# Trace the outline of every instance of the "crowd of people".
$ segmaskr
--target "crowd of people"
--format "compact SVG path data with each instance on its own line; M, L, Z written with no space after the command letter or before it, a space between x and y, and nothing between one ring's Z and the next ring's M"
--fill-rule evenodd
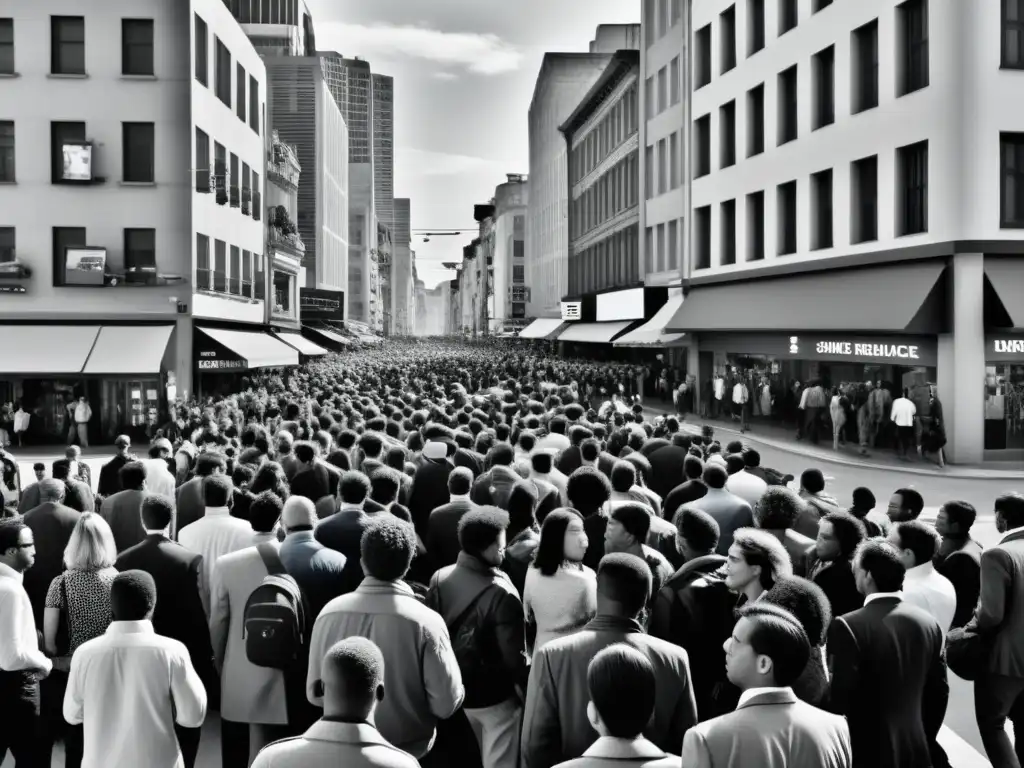
M208 712L218 711L222 767L334 766L530 768L616 766L941 768L949 763L937 739L949 698L944 644L951 630L985 639L988 652L974 686L979 729L994 766L1021 765L1003 725L1008 717L1024 730L1024 604L1008 599L1024 586L1024 495L1006 494L994 506L1003 542L985 553L969 536L978 513L967 501L945 500L934 528L919 520L925 501L915 488L857 489L848 501L830 496L822 471L810 467L796 479L762 466L757 450L645 410L629 398L634 369L488 345L394 340L381 348L329 356L288 375L250 379L241 395L178 406L138 459L127 436L118 439L95 484L74 446L21 494L21 508L0 521L0 763L9 750L19 768L50 767L55 741L64 742L65 766L194 768Z

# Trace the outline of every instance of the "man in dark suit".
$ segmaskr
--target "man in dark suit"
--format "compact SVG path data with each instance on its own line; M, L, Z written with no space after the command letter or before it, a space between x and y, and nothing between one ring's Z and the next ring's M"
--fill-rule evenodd
M171 538L177 540L178 532L188 525L204 517L206 509L203 488L203 480L209 476L224 474L227 468L226 458L219 453L208 452L197 455L195 462L195 476L178 487L176 492L175 516L172 521Z
M598 737L589 720L587 676L589 663L598 652L613 644L624 643L646 655L656 671L656 683L654 715L644 732L645 736L664 752L678 749L687 730L698 722L686 651L670 642L644 634L637 618L647 603L651 585L651 571L644 561L633 555L618 553L606 555L600 563L598 576L598 608L596 617L579 632L547 643L535 653L533 667L529 679L522 736L522 765L526 768L549 768L563 761L580 757Z
M677 433L672 436L672 443L646 454L652 468L650 488L662 498L666 499L670 492L685 478L684 465L692 439L687 435Z
M120 483L119 469L132 460L130 453L131 442L129 437L125 435L119 435L114 442L116 452L114 457L102 466L99 476L97 492L101 497L109 497L123 489Z
M306 497L292 496L284 505L280 521L287 535L281 545L279 555L286 570L297 582L308 603L310 619L308 623L310 627L315 618L329 601L345 593L344 573L347 562L346 556L322 544L313 537L318 519L314 505Z
M63 555L81 513L64 505L65 486L60 480L44 479L38 483L41 503L27 512L24 517L25 524L31 529L37 546L35 564L24 573L23 584L32 604L36 627L42 630L46 594L53 579L60 575L64 569Z
M143 570L153 577L157 592L156 607L152 617L153 630L158 634L180 641L189 652L192 664L204 685L212 706L217 700L218 679L213 667L213 654L208 625L199 590L199 583L202 557L174 542L168 537L173 515L173 504L163 496L150 495L142 502L140 516L146 535L143 541L120 553L115 565L118 571ZM199 746L201 729L175 726L186 768L194 768Z
M975 709L980 734L988 756L994 766L1019 766L1024 764L1024 605L1019 596L1024 594L1024 496L1018 493L1011 493L998 497L995 504L996 527L1003 535L998 545L987 550L981 555L981 577L980 596L975 617L967 626L985 636L990 644L987 669L975 681ZM1015 745L1011 745L1004 728L1008 716L1015 727Z
M703 471L703 462L695 456L689 455L684 459L683 468L685 480L671 490L664 499L663 510L664 519L672 522L679 508L696 501L706 495L708 489L701 478Z
M756 526L776 536L786 549L791 561L794 575L805 577L809 561L814 555L815 541L793 529L802 511L803 503L797 494L785 486L773 486L766 489L753 509L753 515Z
M142 462L134 461L123 465L119 473L120 483L124 489L105 499L102 504L101 514L111 528L118 552L122 552L139 543L147 536L143 525L141 515L142 504L147 495L146 486L147 468Z
M981 588L981 566L982 546L970 537L970 531L977 517L976 509L965 501L950 501L940 507L934 528L942 539L933 562L937 571L952 583L956 592L957 602L952 628L962 627L970 621L977 606Z
M366 529L371 525L372 517L365 508L371 488L370 480L360 471L346 471L342 476L339 486L339 510L321 521L315 530L314 537L318 542L345 556L346 561L339 588L342 595L354 591L360 584L364 576L361 564L361 538Z
M460 550L458 535L458 524L464 514L479 507L470 500L473 478L471 471L463 467L456 467L448 477L449 502L434 509L429 516L425 543L434 571L456 563Z
M581 443L586 439L592 437L593 433L588 429L580 425L574 425L569 430L569 438L572 445L561 453L556 463L557 469L568 477L583 464L582 454L580 448Z
M317 461L316 449L312 443L301 441L295 444L293 452L299 464L299 470L292 479L290 483L290 488L292 495L300 495L308 498L315 503L325 496L330 496L330 474L325 465Z
M902 600L901 593L906 570L898 551L888 543L872 539L861 544L853 561L857 587L865 597L864 607L834 619L828 633L827 644L832 680L829 709L847 717L853 749L854 768L931 768L933 763L929 745L942 726L942 714L935 705L946 682L942 651L944 634L936 619L921 609Z
M78 479L72 476L72 462L67 459L62 459L52 462L52 478L65 484L64 504L80 512L95 512L95 497L90 486Z
M833 616L841 616L864 606L864 597L858 589L853 569L853 558L857 549L866 537L863 521L848 512L832 512L819 521L819 531L812 560L808 569L808 578L824 591L831 605Z
M439 440L431 440L424 445L423 460L416 471L409 497L409 507L417 533L422 539L426 536L430 512L448 502L450 497L447 488L448 476L455 467L447 458L449 445Z
M718 554L726 555L733 542L733 537L736 529L753 526L753 516L751 507L746 501L731 493L725 488L728 477L726 469L713 463L709 463L703 468L702 479L708 489L706 494L701 497L698 507L713 517L719 525L720 538L717 550Z

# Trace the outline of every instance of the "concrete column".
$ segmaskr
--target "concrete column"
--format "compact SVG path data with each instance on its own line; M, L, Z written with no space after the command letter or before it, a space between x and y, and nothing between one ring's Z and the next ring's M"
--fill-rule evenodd
M980 463L983 459L984 431L984 387L985 355L983 309L984 254L955 254L952 261L952 284L953 334L939 337L938 395L943 405L947 436L947 457L950 462L960 464Z
M177 396L185 399L194 396L193 379L194 360L193 351L193 318L188 315L179 315L176 322L174 368L177 387Z
M687 337L689 344L686 351L687 371L687 376L693 375L694 384L692 395L692 399L694 410L699 413L700 395L701 397L700 388L702 384L699 369L699 340L696 334L687 333Z

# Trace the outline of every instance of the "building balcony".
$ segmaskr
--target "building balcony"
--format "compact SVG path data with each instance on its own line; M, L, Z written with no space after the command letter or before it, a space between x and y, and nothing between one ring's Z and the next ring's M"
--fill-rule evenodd
M286 234L279 228L275 226L270 226L268 236L269 243L272 248L279 249L287 253L300 257L304 256L305 250L304 244L300 236L296 233Z
M297 192L299 184L299 173L285 163L268 163L266 170L266 177L268 181L284 189Z

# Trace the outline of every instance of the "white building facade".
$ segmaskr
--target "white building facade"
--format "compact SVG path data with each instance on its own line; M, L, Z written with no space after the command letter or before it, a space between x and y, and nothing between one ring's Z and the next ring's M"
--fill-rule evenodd
M490 323L490 332L494 334L513 331L526 326L526 310L529 292L526 282L526 220L529 186L526 176L521 174L507 174L507 182L496 187L494 199L493 296L493 312Z
M765 3L760 0L717 0L694 4L686 11L692 55L689 156L690 208L687 299L669 327L692 335L688 365L702 383L713 374L744 375L784 391L795 381L822 380L830 384L884 380L896 394L908 388L927 426L929 385L934 386L943 406L948 458L959 463L1024 456L1024 429L1019 421L1024 358L1014 341L1024 325L1019 286L1024 284L1024 177L1024 107L1019 106L1022 29L1001 3L948 3L935 0Z

